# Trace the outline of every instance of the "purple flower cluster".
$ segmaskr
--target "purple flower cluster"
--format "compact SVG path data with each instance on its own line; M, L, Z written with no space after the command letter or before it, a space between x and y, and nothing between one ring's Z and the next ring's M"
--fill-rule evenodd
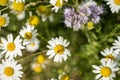
M99 23L100 19L100 15L103 14L103 7L101 6L97 6L97 5L93 3L93 4L88 5L84 5L84 6L80 8L80 11L85 13L86 15L89 19L89 21L93 21L95 23Z
M64 23L65 23L67 27L72 28L73 28L74 31L77 31L84 25L89 21L91 21L95 23L95 24L99 22L100 20L100 15L103 14L103 10L102 6L97 6L95 2L88 2L82 5L82 8L80 5L79 7L76 11L74 8L66 8L64 11L64 16L65 18Z
M72 29L76 31L79 30L81 28L82 24L87 22L88 18L86 17L84 13L75 11L75 9L73 8L66 8L64 12L65 19L64 23L65 23L67 27L74 28Z

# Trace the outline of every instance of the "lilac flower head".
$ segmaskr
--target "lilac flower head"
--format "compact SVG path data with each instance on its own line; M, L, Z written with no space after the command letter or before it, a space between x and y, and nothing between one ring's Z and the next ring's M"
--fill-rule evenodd
M72 23L76 15L74 8L66 8L64 11L64 15L65 19L64 22L68 28L69 27L72 28Z
M94 23L98 23L100 20L100 15L103 14L103 7L101 6L99 6L95 3L97 2L91 1L89 1L85 3L81 6L83 7L79 6L80 10L81 11L87 14L85 15L89 17L89 21L93 21Z
M89 1L88 1L85 3L79 6L78 9L75 10L74 8L65 8L64 13L65 20L64 21L65 25L70 28L73 28L74 31L78 31L82 26L83 25L87 24L89 20L90 21L91 21L96 24L97 23L100 21L100 15L103 14L103 10L102 6L98 6L97 3L91 0Z
M66 8L64 11L64 16L65 18L64 23L65 23L67 27L72 28L73 28L74 31L78 31L81 27L82 25L86 23L88 19L85 15L85 14L81 12L78 10L78 11L73 8Z

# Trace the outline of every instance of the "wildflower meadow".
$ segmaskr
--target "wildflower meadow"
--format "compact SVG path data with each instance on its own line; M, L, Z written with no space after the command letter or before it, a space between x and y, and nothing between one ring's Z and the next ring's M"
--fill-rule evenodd
M120 0L0 0L0 80L120 80Z

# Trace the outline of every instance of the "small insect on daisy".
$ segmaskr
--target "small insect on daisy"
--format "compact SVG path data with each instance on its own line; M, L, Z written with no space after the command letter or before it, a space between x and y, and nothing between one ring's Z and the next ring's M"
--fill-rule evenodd
M110 59L106 61L104 60L103 59L101 63L103 64L100 66L92 65L93 68L95 68L95 70L93 70L93 73L97 73L98 74L95 78L95 79L104 80L113 80L113 78L117 75L114 73L120 69L118 68L116 63L112 60L110 60Z
M24 27L20 30L19 34L24 38L23 45L27 45L31 43L32 41L33 43L35 39L36 41L36 36L38 35L37 30L34 30L34 27L29 25L30 24L26 24L26 27Z
M120 0L104 0L108 2L107 3L111 9L112 13L118 13L120 9Z
M21 64L17 64L17 60L16 62L13 58L12 60L10 59L5 59L7 60L2 60L2 63L0 65L0 80L20 80L20 76L21 78L23 73L21 70L22 68Z
M0 4L1 6L5 6L8 2L8 0L0 0Z
M62 60L66 61L67 60L67 56L71 56L70 51L66 48L69 45L69 42L66 39L64 40L63 37L60 36L59 38L52 38L51 40L48 41L49 45L47 45L47 48L49 48L49 50L47 51L47 55L49 56L49 58L51 58L54 57L54 62L60 62L61 64ZM55 56L55 57L54 56Z
M64 1L67 2L69 1L67 0L50 0L50 5L51 3L54 7L51 9L56 11L54 12L58 12L59 8L61 8L63 5Z
M22 56L22 51L20 50L25 48L22 46L22 38L21 40L19 34L15 39L14 41L13 39L13 35L12 34L8 34L7 36L7 40L3 38L1 38L2 44L1 43L1 48L3 51L2 50L1 54L5 54L5 58L11 58L12 59L16 57L17 55Z
M4 27L8 26L9 22L9 19L8 14L4 13L6 14L0 15L0 28L3 27Z

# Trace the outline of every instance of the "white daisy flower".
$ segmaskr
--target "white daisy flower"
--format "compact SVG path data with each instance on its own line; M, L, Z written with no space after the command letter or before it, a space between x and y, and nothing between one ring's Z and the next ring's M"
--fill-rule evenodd
M114 12L118 13L120 9L120 0L104 0L108 2L107 3L111 9L112 13L116 13Z
M48 41L49 45L47 45L47 48L49 48L49 50L47 51L47 54L49 56L49 58L51 58L54 57L54 62L60 62L61 63L63 59L65 61L67 60L67 56L71 56L70 51L66 48L69 45L69 42L66 39L64 40L63 37L59 37L59 38L52 38L51 40ZM55 56L55 57L54 56Z
M22 56L22 54L21 49L25 49L24 48L22 45L22 39L20 39L20 36L18 36L14 39L16 40L13 40L13 35L12 34L8 34L7 36L7 40L3 38L1 38L2 44L1 43L1 48L3 51L2 50L1 54L5 54L5 58L11 58L12 59L16 57L17 55Z
M34 41L35 40L37 35L38 35L37 30L34 30L34 27L29 25L30 24L26 24L26 27L22 27L24 28L20 30L19 34L24 38L23 45L27 45Z
M59 8L61 8L63 5L64 1L67 2L69 1L67 0L50 0L50 5L51 3L54 7L51 9L56 11L54 12L58 12Z
M9 19L8 14L2 14L4 15L0 15L0 28L3 27L4 27L8 26L9 22Z
M110 60L116 60L117 56L117 54L112 48L108 49L110 48L106 48L105 50L100 53L106 58L102 58L106 60L112 59Z
M97 73L98 74L95 78L95 79L104 80L113 80L113 78L117 75L114 73L120 69L118 68L116 63L112 60L108 59L110 60L105 61L105 60L102 61L102 65L100 66L92 65L93 68L95 68L95 70L93 70L93 73Z
M23 20L25 17L25 11L24 11L20 13L19 13L16 15L18 20Z
M40 41L36 38L37 39L33 39L35 40L31 42L26 46L26 50L30 52L34 52L38 50L39 49L39 45Z
M21 78L23 73L21 70L22 68L21 64L17 64L17 61L16 61L12 59L13 60L7 59L6 60L2 60L2 63L0 65L0 80L20 80L20 76Z
M25 3L21 0L16 0L18 1L14 0L11 4L11 7L12 11L10 11L14 14L18 14L24 12L25 8Z
M120 51L120 36L117 37L118 40L115 40L113 44L112 48L116 50L115 51L119 53Z

